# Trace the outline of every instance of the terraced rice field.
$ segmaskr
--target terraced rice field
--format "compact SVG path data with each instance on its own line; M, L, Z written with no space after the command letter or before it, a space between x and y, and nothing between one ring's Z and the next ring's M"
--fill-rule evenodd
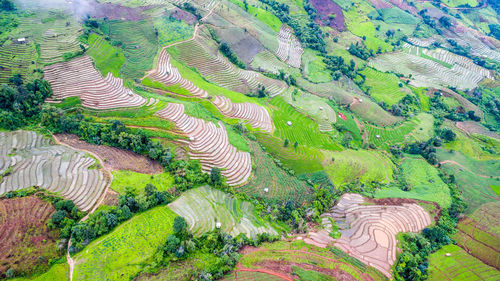
M371 68L366 68L361 72L366 78L364 85L369 88L369 92L370 96L378 102L384 102L390 106L399 102L402 98L410 93L409 89L403 87L399 87L398 84L401 83L397 76L393 74L380 72Z
M278 159L287 167L292 169L297 173L311 173L323 170L321 162L324 158L324 156L319 149L309 147L301 145L294 149L292 141L288 147L284 147L284 142L283 140L272 136L268 134L258 133L256 136L258 141L265 149L268 152Z
M266 273L249 271L239 270L234 272L233 272L226 276L222 279L223 281L236 280L249 281L254 280L260 280L277 281L284 280L284 279L274 275Z
M144 191L144 189L147 184L151 184L155 186L159 191L167 191L173 186L174 182L174 177L168 173L164 172L164 173L154 175L138 173L130 171L112 171L113 179L110 188L122 195L126 195L127 188L132 187L135 191L137 195Z
M278 36L278 48L275 52L277 57L283 61L296 68L300 68L301 64L301 58L304 51L301 46L300 42L295 36L292 29L286 25L282 24L279 31Z
M234 186L241 185L248 181L252 170L251 157L249 153L239 151L229 143L228 136L225 126L220 122L217 124L189 116L184 113L184 104L169 103L165 108L155 113L160 117L171 121L175 123L177 127L189 137L188 145L190 150L189 152L191 159L199 159L201 163L203 171L210 172L213 166L221 169L221 174L227 178L227 184Z
M198 36L198 39L186 42L173 47L169 48L169 53L179 60L191 67L195 68L209 81L222 87L230 89L234 91L246 94L248 92L256 92L259 85L263 85L272 97L281 93L288 87L283 81L271 79L256 72L240 69L236 67L225 58L219 51L214 56L213 51L207 49L212 43Z
M78 136L69 134L60 134L55 136L59 141L72 147L80 150L89 151L99 156L105 162L103 164L106 169L113 170L128 170L148 174L162 173L164 169L161 164L144 156L137 154L133 152L113 147L101 145L96 145L88 143L79 139Z
M429 164L421 157L405 155L405 159L400 166L402 170L402 176L410 191L403 191L397 186L388 187L377 190L374 195L375 198L409 198L438 203L441 207L445 208L449 207L451 203L451 199L448 186L439 178L438 170Z
M99 70L102 76L106 76L108 73L112 73L114 77L120 77L120 70L122 66L125 62L125 58L123 52L119 49L113 46L102 37L92 32L89 36L88 42L90 46L87 53L93 60L97 69Z
M45 272L40 275L35 276L27 278L28 277L22 277L10 279L10 280L15 281L48 281L61 280L61 281L65 280L69 280L69 267L65 260L64 263L59 263L55 264L46 272Z
M165 242L167 236L173 232L172 228L174 219L176 214L165 206L160 206L135 216L131 219L121 224L110 233L94 241L84 248L81 252L74 256L75 266L73 276L73 280L122 280L131 278L141 271L143 263L151 259L159 246Z
M414 203L403 203L400 205L363 205L366 201L361 195L348 193L343 195L332 209L328 212L321 215L323 225L327 229L331 229L331 223L330 219L333 219L339 227L342 236L334 241L334 246L338 247L364 263L379 270L390 279L391 277L391 268L396 260L397 252L397 245L396 234L403 232L419 232L427 226L431 224L431 218L427 212L420 206Z
M457 239L457 244L464 249L470 254L479 259L483 262L495 268L500 268L500 227L498 223L500 211L500 203L498 201L484 204L471 214L461 219L458 225L458 231L453 238Z
M376 151L354 150L348 150L350 149L339 152L325 152L325 158L323 162L325 170L333 184L337 186L347 183L357 181L359 180L362 183L368 183L375 182L388 183L393 180L393 171L395 167L391 160L384 154Z
M340 146L334 142L332 138L326 134L322 134L317 123L307 117L296 110L291 106L281 97L276 97L270 100L270 104L275 107L272 118L276 129L274 136L281 138L283 140L288 138L292 145L296 140L301 145L305 145L311 147L335 150L339 150ZM290 120L291 125L287 125Z
M492 267L485 265L479 260L470 255L459 247L454 245L447 245L430 256L429 261L429 280L446 280L453 281L458 280L462 281L475 280L489 280L487 281L499 280L500 272ZM447 252L451 254L451 256L446 256Z
M66 198L73 200L80 210L87 211L91 209L102 195L108 182L105 174L99 170L94 168L96 161L83 153L62 146L52 145L49 140L34 132L24 131L0 132L0 173L13 169L8 175L4 175L0 184L0 195L15 190L36 186L57 193Z
M105 109L125 107L133 107L142 105L146 103L146 99L134 93L129 89L124 87L123 80L115 77L109 72L104 79L94 67L91 60L88 56L84 56L67 62L62 62L45 67L44 72L44 77L51 85L53 92L53 97L59 99L76 96L80 98L83 106L95 109Z
M290 175L276 165L274 161L263 151L259 144L255 143L250 143L255 168L253 171L254 175L250 181L245 185L237 189L237 191L253 196L281 201L292 200L295 202L306 202L312 199L312 189L306 182L299 180L295 177Z
M316 272L320 272L326 275L333 280L360 280L364 281L373 280L388 280L385 276L373 268L365 265L359 261L353 262L354 258L346 259L343 256L335 254L331 249L321 248L307 244L299 240L293 240L291 241L280 241L272 243L266 243L257 248L250 247L243 252L240 262L235 271L238 275L242 270L251 270L279 276L286 280L296 280L297 276L293 274L301 269Z
M110 35L111 39L122 43L122 49L126 60L121 69L122 76L126 78L139 78L143 77L145 72L151 69L153 64L153 60L158 50L158 44L152 23L148 20L134 21L109 21L108 30L102 30Z
M183 41L189 39L192 35L194 31L194 27L182 21L177 20L173 18L162 17L158 17L154 22L154 26L158 32L158 42L161 46L165 46L176 42Z
M302 57L303 63L303 73L305 77L309 80L314 83L329 82L333 79L330 73L326 68L326 64L323 61L323 57L318 55L318 52L313 51L307 48Z
M20 74L24 77L29 76L36 65L35 63L36 59L36 52L35 47L32 43L24 44L16 44L8 41L0 47L0 84L4 83L8 83L9 78L10 78L15 74Z
M234 103L228 98L224 96L212 96L211 100L215 106L219 109L221 113L229 117L247 120L252 127L261 129L267 132L271 132L273 128L273 125L269 114L265 108L257 104L248 102L242 103ZM147 75L153 80L161 82L167 86L178 85L186 90L194 96L201 98L206 98L209 96L207 91L201 89L188 80L182 77L178 69L169 62L171 58L166 49L163 49L158 60L158 66Z
M411 74L410 84L419 87L434 87L447 86L456 87L460 89L471 89L476 87L485 77L485 70L478 66L472 64L464 58L459 56L450 56L443 58L445 54L429 52L430 55L435 55L441 59L436 58L429 56L430 60L419 55L415 55L402 51L379 55L374 59L369 61L369 65L381 71L390 71L402 74L407 77ZM446 67L451 63L440 60L443 59L453 63L451 68Z
M220 229L234 237L241 233L245 234L247 237L254 238L257 234L266 233L274 235L279 234L270 225L261 218L255 216L253 205L249 202L238 200L230 195L213 188L206 186L189 190L184 193L176 200L168 205L172 210L180 216L184 217L189 226L189 230L198 235L216 229L216 224L220 223Z
M39 62L46 64L51 64L57 62L61 62L63 59L63 54L81 51L80 43L77 38L82 34L82 27L77 21L66 15L60 14L56 14L45 18L43 22L38 18L21 18L18 30L18 37L33 38L34 42L40 46Z
M337 115L333 109L325 101L325 100L317 96L307 93L299 91L295 95L291 88L282 95L284 100L293 107L297 110L305 115L309 116L314 119L319 126L320 131L329 131L333 130L332 124L337 121Z
M0 273L0 277L5 277L5 273L9 268L14 269L17 275L23 274L30 275L44 270L48 269L47 260L60 257L56 247L58 236L58 230L49 230L46 224L55 210L50 202L43 201L35 196L24 197L0 200L0 242Z
M478 161L470 158L457 151L451 153L443 149L438 149L437 152L438 161L440 161L442 169L447 173L454 174L458 187L463 193L463 197L468 206L466 213L470 214L483 204L498 201L499 197L489 186L498 185L498 180L491 177L497 177L498 175L499 165L498 160L490 160Z
M422 113L414 118L409 120L394 128L384 128L366 124L365 127L368 134L368 141L380 148L388 149L391 145L404 143L410 141L418 141L423 140L423 137L432 134L432 123L433 119L431 115Z

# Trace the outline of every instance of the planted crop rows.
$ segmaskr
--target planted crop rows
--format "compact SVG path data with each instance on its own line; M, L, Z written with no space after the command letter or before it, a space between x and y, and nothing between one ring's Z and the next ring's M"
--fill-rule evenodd
M108 180L105 175L99 170L91 168L96 164L95 160L80 152L75 151L62 146L50 145L49 140L34 132L20 131L0 133L0 172L4 174L0 186L0 194L33 186L37 186L59 194L66 198L73 200L79 209L86 211L93 207L104 191Z
M217 223L220 223L220 229L225 232L234 236L242 233L252 238L261 233L265 233L277 235L277 232L266 222L259 218L255 217L253 205L248 202L239 200L225 193L207 186L189 190L182 195L175 201L168 205L177 214L185 218L189 226L190 231L198 235L215 229Z

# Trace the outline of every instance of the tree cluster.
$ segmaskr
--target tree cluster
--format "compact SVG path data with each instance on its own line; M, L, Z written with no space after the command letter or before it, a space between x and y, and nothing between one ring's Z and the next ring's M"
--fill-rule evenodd
M351 44L348 49L349 53L355 56L364 60L365 60L374 55L373 52L373 50L369 50L363 45L356 42L356 44Z
M245 69L246 69L246 64L238 58L234 52L233 52L228 44L224 42L223 42L219 45L219 49L223 55L227 57L231 62L240 68Z
M322 61L326 64L326 68L332 73L333 80L339 80L342 74L352 79L354 79L358 74L355 67L355 63L352 59L349 64L346 64L344 60L341 56L326 56Z
M15 10L15 6L13 2L9 0L0 0L0 11L11 11Z
M115 228L118 224L131 218L134 214L142 212L152 208L158 205L164 205L170 203L174 198L172 194L167 191L158 191L155 185L147 184L144 189L144 193L137 194L134 188L127 188L125 195L119 195L118 206L107 206L89 215L88 219L82 222L78 222L71 227L71 233L65 232L60 234L62 238L67 238L71 237L72 244L69 250L72 253L78 252L95 239L103 235L108 233Z
M16 75L9 80L14 86L7 85L5 84L0 86L0 128L11 130L13 130L26 125L32 122L37 122L39 117L41 106L46 99L52 95L52 91L48 82L44 80L37 79L24 85L20 75Z

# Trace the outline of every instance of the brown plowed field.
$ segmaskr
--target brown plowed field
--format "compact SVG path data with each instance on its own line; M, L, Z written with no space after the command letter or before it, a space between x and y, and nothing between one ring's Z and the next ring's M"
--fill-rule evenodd
M327 25L339 31L345 31L346 29L344 24L345 20L341 8L338 4L333 1L329 0L312 0L311 2L314 7L317 11L319 15L318 23L322 25L326 25L325 23L330 23ZM331 13L335 15L335 18L330 18Z
M60 256L57 252L56 242L58 237L58 231L52 230L48 230L46 225L48 220L55 211L51 203L44 201L33 195L27 197L7 199L0 200L0 279L5 277L6 271L11 268L14 269L16 275L24 274L28 275L48 269L48 264L49 259L56 258Z
M102 145L93 145L79 139L78 136L70 134L58 134L54 136L61 142L79 150L89 151L99 156L103 161L104 168L108 170L128 170L141 173L152 174L164 172L161 164L148 158L130 151Z

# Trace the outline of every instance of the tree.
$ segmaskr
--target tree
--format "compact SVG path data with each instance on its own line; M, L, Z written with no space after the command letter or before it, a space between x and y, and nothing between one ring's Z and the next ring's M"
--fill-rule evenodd
M220 185L222 182L222 178L221 174L220 169L216 167L212 167L210 175L210 178L213 184L218 185Z
M295 141L293 146L295 147L293 148L297 148L298 147L298 143L299 142Z
M62 221L66 218L66 212L62 210L57 210L52 216L52 222L57 225L60 225Z
M455 140L456 136L456 135L452 130L448 129L443 129L440 134L441 138L446 142L449 142Z
M287 137L284 142L284 147L288 147L289 143L289 141Z
M7 11L13 11L15 8L14 3L9 0L0 0L0 10Z
M173 227L174 233L177 234L175 235L184 233L186 231L187 225L186 221L183 217L179 216L176 216L174 220Z

